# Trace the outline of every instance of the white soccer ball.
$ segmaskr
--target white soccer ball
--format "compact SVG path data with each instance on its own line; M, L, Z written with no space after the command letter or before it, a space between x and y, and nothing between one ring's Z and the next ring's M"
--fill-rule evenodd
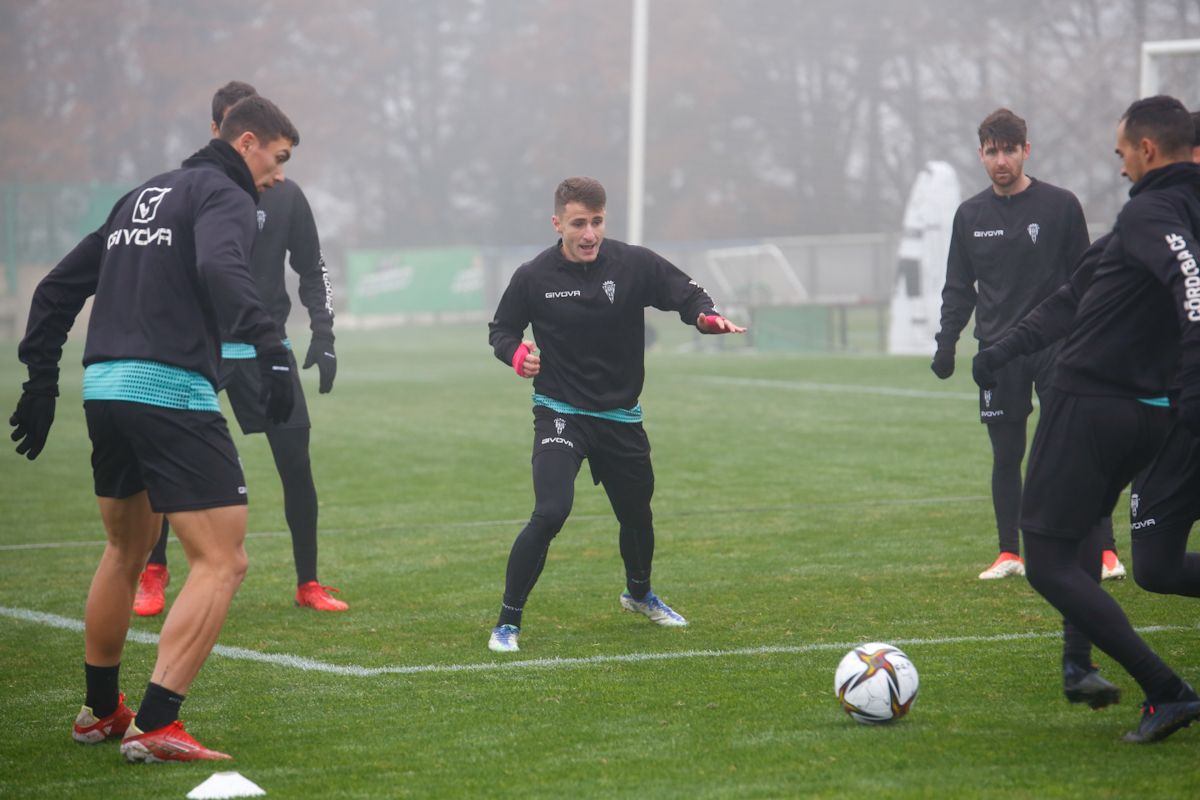
M863 724L878 724L891 722L905 716L915 701L918 691L919 680L916 668L902 650L886 643L872 642L854 648L843 657L835 672L834 692L844 710L856 721Z

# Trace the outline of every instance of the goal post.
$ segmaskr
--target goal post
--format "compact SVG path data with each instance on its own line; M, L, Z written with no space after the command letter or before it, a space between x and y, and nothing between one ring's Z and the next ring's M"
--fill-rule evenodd
M1140 97L1145 98L1159 93L1160 77L1159 64L1162 59L1177 56L1193 56L1200 55L1200 39L1182 39L1180 40L1166 40L1144 41L1141 46L1140 83Z

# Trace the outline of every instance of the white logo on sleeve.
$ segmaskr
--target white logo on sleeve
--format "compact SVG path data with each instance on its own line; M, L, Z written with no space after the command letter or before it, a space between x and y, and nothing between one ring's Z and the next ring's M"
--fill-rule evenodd
M565 428L566 422L561 418L555 418L554 422L556 433L557 435L561 436Z
M264 227L266 221L267 215L265 211L259 208L256 213L258 231L262 231Z
M1033 243L1036 244L1039 232L1040 232L1040 225L1037 223L1032 223L1027 227L1027 231Z
M610 280L603 281L602 287L610 303L614 303L615 289L615 283Z
M1180 271L1184 277L1185 297L1183 307L1188 319L1194 322L1200 322L1200 271L1196 259L1187 247L1187 240L1180 234L1171 233L1164 236L1167 244L1179 263Z

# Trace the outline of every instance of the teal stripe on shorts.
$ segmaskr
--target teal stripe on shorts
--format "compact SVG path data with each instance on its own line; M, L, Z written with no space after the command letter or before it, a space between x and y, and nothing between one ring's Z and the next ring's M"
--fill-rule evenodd
M132 359L122 359L95 363L84 368L83 400L113 400L139 403L171 409L220 412L216 393L211 383L200 374L183 368L151 361Z
M1145 404L1156 407L1164 407L1169 408L1169 398L1165 397L1143 398L1138 398L1138 401Z
M580 409L569 404L534 392L533 397L534 406L539 405L550 409L558 413L569 414L585 415L622 423L640 423L643 419L640 402L631 409L618 409L599 411Z

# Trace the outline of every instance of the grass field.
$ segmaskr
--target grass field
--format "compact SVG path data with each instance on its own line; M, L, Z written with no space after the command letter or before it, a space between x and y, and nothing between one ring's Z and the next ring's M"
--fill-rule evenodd
M549 564L526 609L519 659L491 654L484 645L497 613L508 549L531 509L529 387L492 358L483 325L340 333L338 379L332 395L317 396L315 370L305 375L314 422L312 447L321 506L321 574L352 606L346 615L324 615L291 606L294 578L278 483L264 437L237 437L250 489L250 570L220 640L231 651L211 657L193 687L182 716L199 740L236 756L232 765L127 766L114 745L83 747L69 740L69 725L82 700L82 635L75 629L103 538L90 486L89 449L79 401L79 345L68 347L58 417L45 453L32 464L10 452L0 459L4 511L0 559L0 797L181 797L217 769L235 768L276 797L637 797L1185 798L1200 795L1200 730L1186 730L1158 746L1132 747L1117 740L1137 723L1138 687L1099 652L1097 660L1126 693L1121 705L1098 713L1068 705L1060 694L1057 616L1021 579L983 583L975 578L994 554L987 439L978 424L966 357L948 383L933 379L925 359L772 355L688 350L668 335L649 357L643 402L657 470L655 589L692 622L687 629L662 629L618 609L623 580L613 519L601 491L581 471L574 514L551 549ZM884 728L857 726L832 697L833 668L849 646L874 639L900 644L920 670L921 693L908 719ZM1155 648L1190 681L1200 685L1200 633L1195 602L1152 596L1128 581L1108 584ZM122 670L123 685L135 705L148 679L161 618L134 620ZM0 366L6 417L23 378L10 342ZM180 548L172 541L172 599L187 572Z

